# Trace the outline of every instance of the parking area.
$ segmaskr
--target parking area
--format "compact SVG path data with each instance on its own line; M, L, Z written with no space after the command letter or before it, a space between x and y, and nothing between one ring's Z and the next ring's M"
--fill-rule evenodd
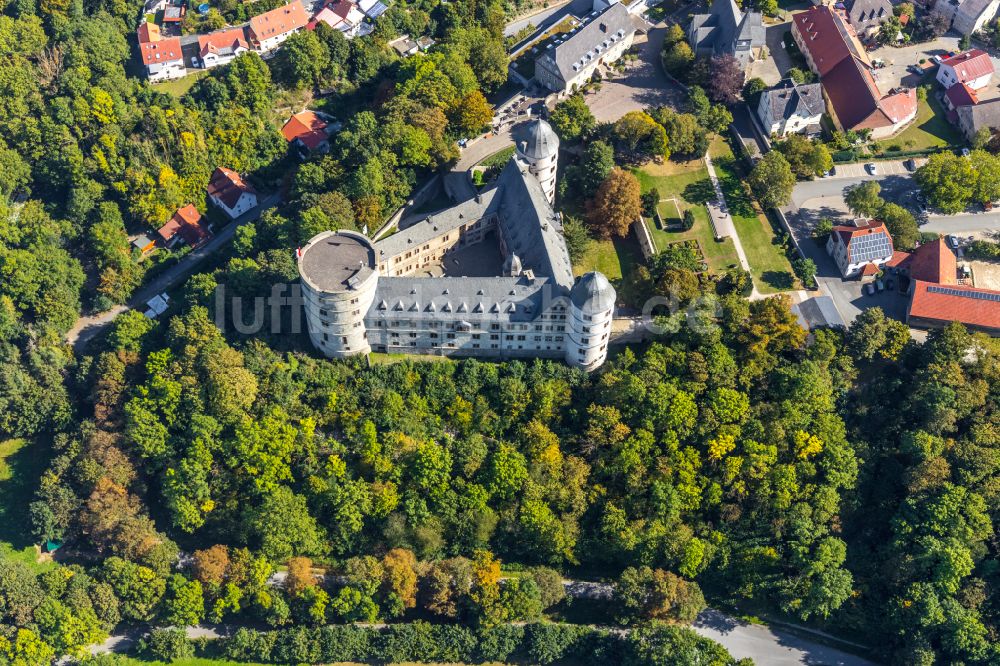
M912 172L904 160L871 162L874 166L874 173L868 170L866 163L856 163L836 165L833 173L827 178L838 179L853 179L873 176L908 175ZM926 158L915 158L912 169L914 170L926 162Z
M876 69L873 73L880 90L884 93L897 86L917 87L924 78L908 69L913 65L918 64L921 59L928 61L934 56L945 56L949 53L960 51L958 44L960 37L955 33L950 33L931 41L897 47L883 46L868 53L871 60L885 63L884 67ZM1000 82L995 81L977 93L981 101L1000 97ZM991 54L995 70L1000 70L1000 57Z

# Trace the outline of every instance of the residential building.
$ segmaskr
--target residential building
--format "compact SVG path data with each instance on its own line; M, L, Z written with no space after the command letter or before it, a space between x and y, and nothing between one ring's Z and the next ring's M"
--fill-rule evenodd
M161 41L162 37L161 28L156 23L145 21L141 22L137 31L137 35L139 44Z
M825 107L821 86L815 83L807 84L799 84L789 78L783 80L775 87L765 90L761 94L757 109L757 114L767 134L780 137L795 133L814 135L821 131L820 123Z
M202 215L192 204L188 204L177 211L166 224L161 227L157 232L163 245L168 248L172 248L182 241L192 247L197 247L206 241L209 237L209 233L202 223Z
M198 37L199 57L201 66L205 68L211 68L229 63L242 53L249 51L250 47L244 29L240 27L212 32Z
M907 322L910 326L924 328L941 328L954 321L960 322L973 331L979 331L994 336L1000 336L1000 292L968 286L945 286L921 280L914 280L911 286L911 299L907 309Z
M879 32L881 25L893 15L893 7L890 0L849 0L845 5L847 18L851 25L859 36L869 40Z
M165 24L172 24L178 28L183 21L186 14L186 8L182 0L177 4L169 4L164 8L162 16L162 22Z
M594 271L574 280L561 222L528 164L515 155L507 164L494 185L469 200L431 216L375 243L354 231L324 232L313 238L298 253L298 268L302 280L307 326L312 343L328 357L342 357L375 352L407 353L504 358L556 357L588 371L599 367L606 358L617 293L604 276ZM420 277L429 267L470 248L494 244L504 262L499 275L478 277Z
M599 68L617 61L632 45L636 27L626 7L619 2L599 12L593 12L585 18L583 24L565 37L550 43L535 60L535 80L543 86L562 95L570 94L589 82Z
M388 10L388 6L379 0L358 0L358 7L366 16L372 20L376 19Z
M859 276L863 279L873 279L893 257L893 245L891 236L883 223L879 221L858 219L851 225L836 225L830 234L826 247L828 253L834 259L844 278Z
M940 239L921 245L912 252L895 251L893 256L885 266L893 272L917 280L946 285L958 285L958 273L957 260L955 254L944 239Z
M236 172L224 167L218 167L212 175L207 190L209 201L222 210L230 219L234 219L255 208L258 202L257 194L254 188L250 185Z
M300 0L292 0L287 4L252 18L249 23L248 34L252 44L256 50L266 53L273 50L282 43L290 36L304 28L309 22L309 16Z
M421 37L416 40L411 39L408 35L404 35L388 43L400 56L407 57L422 51L426 51L435 44L434 40L428 37Z
M550 204L554 203L554 199L556 187L556 176L560 142L558 137L547 121L539 119L523 128L518 128L515 138L516 152L520 160L528 166L529 171L539 182L546 197Z
M952 28L961 34L969 36L981 31L984 27L996 17L1000 6L1000 0L960 0L953 17ZM953 4L954 0L939 0L937 4Z
M759 12L742 12L734 0L719 0L711 4L711 13L694 15L688 30L688 40L695 55L708 56L728 54L734 56L744 70L759 56L761 50L766 44L762 16Z
M966 85L973 90L980 90L989 84L994 72L994 67L990 56L984 51L980 49L973 49L943 60L939 65L936 79L946 90L960 83Z
M884 96L876 85L868 58L853 29L840 14L830 7L823 4L794 15L792 23L792 34L812 71L819 75L828 111L837 128L843 130L869 130L873 139L881 139L894 135L915 119L918 105L915 89L907 88L892 89Z
M154 41L140 42L139 47L141 58L150 82L158 82L182 77L187 73L182 52L180 39L175 37L169 38L160 37ZM158 30L154 33L159 36ZM151 38L153 33L148 33ZM148 24L143 24L140 28Z
M995 130L1000 127L1000 98L981 102L977 104L957 107L955 111L958 127L969 141L973 140L978 132L983 129Z
M349 36L354 36L359 33L360 28L364 25L365 16L355 4L349 0L340 0L337 2L326 4L325 10L329 10L331 16L324 14L324 21L340 30Z
M954 111L963 106L975 105L979 103L976 93L964 83L960 83L947 89L944 95L944 102L949 111Z
M281 131L286 140L296 148L302 154L315 151L325 152L328 148L328 140L330 133L329 123L317 113L312 111L303 111L294 115L286 122Z

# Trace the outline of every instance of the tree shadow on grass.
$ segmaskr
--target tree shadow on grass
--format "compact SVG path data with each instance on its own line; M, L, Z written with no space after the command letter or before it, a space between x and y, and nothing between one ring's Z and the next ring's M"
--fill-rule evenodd
M703 204L713 200L715 196L714 188L709 178L705 178L693 183L688 184L681 193L684 200L692 204Z
M791 290L794 286L794 276L790 273L786 271L764 271L761 276L762 281L771 287L777 290Z
M48 450L40 443L28 441L19 446L20 442L10 441L0 441L0 542L7 542L15 549L19 550L31 545L34 541L31 532L31 525L29 507L40 476L44 470L49 459Z

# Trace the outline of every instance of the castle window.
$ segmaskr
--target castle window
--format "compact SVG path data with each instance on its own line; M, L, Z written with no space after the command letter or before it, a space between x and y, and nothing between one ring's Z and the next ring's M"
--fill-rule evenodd
M342 336L342 344L347 344L348 340L349 339L345 336Z

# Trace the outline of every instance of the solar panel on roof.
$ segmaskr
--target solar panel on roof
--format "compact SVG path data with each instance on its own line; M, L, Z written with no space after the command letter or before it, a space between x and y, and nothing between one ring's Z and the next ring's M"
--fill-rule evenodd
M969 298L979 300L983 300L996 302L1000 302L1000 293L989 293L945 287L934 286L927 287L927 292Z
M872 259L881 258L891 255L891 250L889 240L886 234L880 233L855 237L850 243L851 255L851 260L855 263L872 261Z

